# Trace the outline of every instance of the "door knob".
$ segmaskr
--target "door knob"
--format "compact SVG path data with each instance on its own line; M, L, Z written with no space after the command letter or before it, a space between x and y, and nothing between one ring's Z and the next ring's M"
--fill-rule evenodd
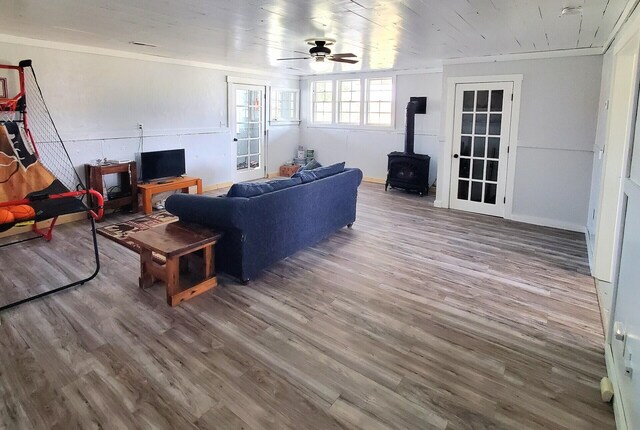
M239 140L236 138L234 138L233 141L236 142Z
M621 322L615 322L614 327L614 336L616 340L620 341L624 341L626 336L625 335L625 331L624 327Z
M457 158L455 159L459 158L459 155L458 154L454 154L453 157L453 158Z

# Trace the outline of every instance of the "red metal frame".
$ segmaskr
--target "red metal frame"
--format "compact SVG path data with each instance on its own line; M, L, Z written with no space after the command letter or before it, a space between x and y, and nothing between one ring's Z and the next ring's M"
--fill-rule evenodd
M0 69L10 70L14 70L18 71L20 84L20 92L15 96L11 98L0 99L0 111L16 111L18 101L25 95L24 74L23 67L18 66L4 65L0 65Z
M103 217L104 200L102 195L96 191L91 189L89 190L71 191L63 193L46 195L31 199L27 198L8 202L0 202L0 208L4 207L24 204L27 205L37 199L51 199L76 198L90 194L98 204L96 212L90 208L88 212L95 222L99 220ZM24 71L24 67L20 66L6 65L0 64L0 69L9 70L16 70L19 75L20 92L12 98L6 98L0 99L0 111L16 111L18 103L26 93ZM54 217L46 231L39 229L35 221L31 230L48 241L51 240L54 228L56 224L58 217ZM23 127L31 143L37 157L39 158L38 150L29 126L28 117L26 109L21 112L22 116Z
M80 285L92 280L98 275L100 268L100 262L96 229L96 221L102 218L104 203L103 196L95 190L90 190L71 191L55 194L33 196L29 198L7 202L0 202L0 208L14 205L27 204L42 200L50 199L79 198L90 195L94 198L97 205L96 210L86 209L90 216L91 228L93 243L93 251L96 265L92 274L79 280L71 282L65 285L0 306L0 312L13 307ZM26 94L24 68L31 67L31 60L20 61L20 66L0 65L0 69L9 70L17 70L19 74L20 93L12 98L0 98L0 111L7 111L22 115L17 121L22 121L24 130L30 140L36 155L39 159L37 147L29 126L24 98ZM43 238L48 241L52 238L53 230L59 217L53 217L49 226L46 230L39 229L35 220L33 220L32 231L37 234L32 237L0 245L1 248L32 240ZM41 92L36 79L35 83L37 90Z
M104 198L100 193L92 189L88 190L72 191L56 194L52 194L38 198L38 200L43 199L52 199L75 198L89 194L94 198L97 203L97 212L91 209L87 210L89 214L95 221L99 221L102 217L104 213ZM48 241L52 240L53 230L59 217L54 217L46 231L39 229L35 221L32 227L32 231ZM6 202L0 202L0 208L5 207L19 205L28 205L34 200L28 198Z

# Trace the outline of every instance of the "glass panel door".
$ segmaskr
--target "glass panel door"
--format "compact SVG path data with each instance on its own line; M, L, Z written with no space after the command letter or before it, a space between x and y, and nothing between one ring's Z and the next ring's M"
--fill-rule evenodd
M500 216L504 215L504 201L506 186L506 166L508 154L511 108L511 96L513 84L509 83L459 84L456 90L456 102L454 126L454 140L452 168L451 199L450 206L453 208Z
M263 155L264 145L264 123L265 119L264 112L264 100L265 88L260 86L235 84L232 92L234 100L233 119L232 129L235 133L234 137L235 147L235 164L238 180L250 180L264 177L264 159Z

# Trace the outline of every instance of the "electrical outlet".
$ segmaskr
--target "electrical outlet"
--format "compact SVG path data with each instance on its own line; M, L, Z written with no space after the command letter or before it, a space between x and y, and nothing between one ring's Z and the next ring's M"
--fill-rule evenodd
M143 125L142 123L138 123L137 126L138 129L141 130L143 129Z

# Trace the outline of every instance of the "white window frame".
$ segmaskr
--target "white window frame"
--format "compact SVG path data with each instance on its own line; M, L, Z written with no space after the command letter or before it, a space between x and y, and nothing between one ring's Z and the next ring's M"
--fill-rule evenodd
M364 114L362 120L362 125L373 128L389 128L394 126L394 122L395 112L394 106L396 101L395 94L395 79L390 76L381 76L379 77L368 77L365 79L364 96L364 108L363 110ZM368 123L370 96L370 84L372 80L383 80L387 79L391 80L391 90L390 113L390 124L372 124Z
M283 125L296 124L300 122L300 90L295 88L288 88L272 87L270 94L270 107L269 120L272 125ZM294 113L293 118L287 119L278 119L279 101L279 95L286 92L294 94Z
M352 77L348 75L326 76L316 79L310 79L308 85L309 97L306 103L309 109L309 113L307 127L367 130L392 131L396 129L396 121L395 106L397 102L396 91L397 74L380 73L356 77ZM383 79L389 77L392 81L391 124L389 126L383 125L369 125L365 124L366 114L366 88L368 79ZM342 80L361 80L361 93L360 124L355 124L339 123L339 91L338 86ZM314 121L314 84L319 81L332 81L333 98L332 101L333 106L331 123Z
M363 124L363 108L364 110L363 102L364 98L363 95L364 93L362 85L363 84L362 79L358 78L345 78L336 80L336 117L335 121L337 125L343 125L358 126ZM341 88L343 82L358 82L359 86L359 91L357 103L359 104L358 122L340 122L340 116L342 112L342 92ZM355 101L353 100L346 103L352 103ZM350 111L347 113L351 114L354 113Z
M336 111L336 79L318 79L310 82L310 96L311 106L310 115L312 124L317 125L331 126L335 123ZM331 121L316 121L315 116L315 106L316 102L315 98L316 94L315 89L315 85L320 82L331 82L331 92L332 96L331 103Z

